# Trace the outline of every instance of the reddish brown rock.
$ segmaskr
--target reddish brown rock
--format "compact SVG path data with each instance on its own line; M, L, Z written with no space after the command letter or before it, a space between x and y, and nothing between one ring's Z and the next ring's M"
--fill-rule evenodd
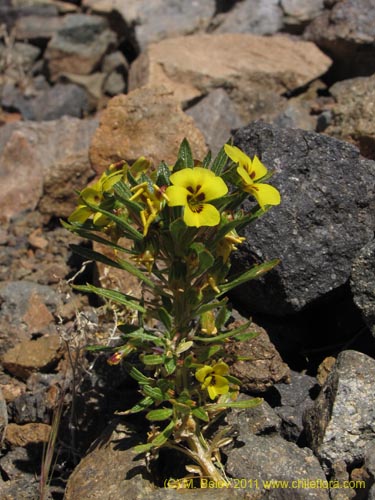
M30 376L32 372L49 369L62 357L62 351L59 336L55 335L41 337L35 340L28 340L18 343L16 346L5 353L2 358L2 363L5 369L15 376L25 380Z
M24 425L20 425L13 423L9 423L6 430L5 437L5 441L10 445L15 447L20 446L24 447L30 444L40 443L44 442L44 443L48 442L49 437L51 430L51 426L46 424L40 423L29 423Z
M31 295L28 302L28 308L24 315L22 319L28 327L31 333L37 333L41 331L54 321L54 319L41 297L34 291Z
M230 97L236 105L237 111L245 120L254 119L262 113L274 111L275 106L282 106L284 93L302 86L326 72L332 61L313 44L278 35L266 37L243 34L195 35L164 40L150 45L132 65L129 76L129 88L133 89L143 85L163 85L174 94L178 101L185 104L208 93L211 89L221 87L226 89Z
M88 159L88 148L91 137L97 125L96 121L64 117L60 120L47 122L20 122L7 124L0 128L0 220L6 221L25 210L33 210L38 206L42 213L59 217L69 215L75 206L74 191L83 187L92 175Z
M196 158L203 158L206 152L205 141L201 133L194 124L193 120L184 113L170 91L160 87L149 87L135 90L127 95L119 95L110 100L106 109L102 114L99 127L93 138L90 150L90 158L94 169L101 174L111 163L124 159L128 161L133 161L141 156L148 156L156 165L163 160L170 164L175 162L179 146L184 137L188 139Z
M241 342L229 343L226 347L226 351L229 356L228 362L231 366L230 370L231 374L241 380L241 389L245 391L260 393L264 392L278 382L289 382L290 376L289 367L282 360L275 347L270 340L265 330L257 325L253 323L249 326L249 332L255 332L258 334L255 338ZM231 325L232 329L238 327L244 321L238 320ZM245 358L243 360L231 361L237 357Z

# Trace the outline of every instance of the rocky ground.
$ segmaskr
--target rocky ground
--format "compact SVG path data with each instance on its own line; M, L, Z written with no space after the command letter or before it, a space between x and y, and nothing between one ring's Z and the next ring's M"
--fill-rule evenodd
M130 449L144 431L137 421L114 418L114 411L126 409L136 394L121 367L108 367L104 356L86 353L86 344L114 342L116 311L72 291L69 280L99 282L137 293L137 284L128 277L84 262L70 252L69 243L84 243L61 227L59 220L71 212L76 202L74 193L114 161L146 155L156 161L174 161L179 143L186 135L198 159L210 148L214 153L233 134L234 143L276 171L272 181L282 193L282 203L245 232L247 239L234 258L234 268L277 257L282 264L261 279L239 289L230 297L237 315L252 316L261 335L238 348L254 360L232 366L246 393L265 398L261 407L228 415L226 422L238 430L234 443L225 450L225 468L230 477L258 480L246 489L184 490L184 498L239 498L360 500L375 498L375 238L375 110L375 0L90 0L3 0L0 4L0 340L0 498L5 500L42 499L176 498L181 491L161 488L163 477L174 477L178 472L162 454L156 471L135 458ZM339 481L329 487L264 488L261 480ZM47 476L49 459L54 478L41 497L39 483ZM46 442L60 422L54 457Z

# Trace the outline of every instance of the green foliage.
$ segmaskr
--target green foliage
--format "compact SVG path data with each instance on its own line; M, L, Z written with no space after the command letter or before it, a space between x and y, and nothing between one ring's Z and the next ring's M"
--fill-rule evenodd
M236 276L230 276L230 256L246 239L236 233L271 208L267 203L276 204L279 196L276 188L260 183L269 177L267 170L255 157L253 161L237 148L226 144L213 161L210 152L201 163L195 161L188 141L184 139L180 146L176 162L172 168L163 161L155 170L144 156L131 165L123 161L110 166L95 183L81 191L78 206L66 223L62 222L65 228L83 237L111 248L112 258L90 248L71 245L72 250L85 259L98 262L128 272L140 281L146 293L139 299L120 290L105 289L90 284L73 286L77 291L94 294L107 301L137 314L137 324L117 324L123 343L114 347L101 347L113 353L108 359L109 364L123 363L129 374L138 384L140 400L123 414L145 413L146 419L152 423L147 443L134 447L137 453L148 452L163 446L182 446L200 466L203 474L213 475L209 462L208 429L220 414L231 408L249 408L261 403L260 399L237 400L241 381L230 374L230 356L225 353L228 344L251 339L258 334L251 331L250 321L235 328L228 325L231 314L226 295L232 289L264 274L278 264L278 258L256 265ZM256 204L248 213L243 213L242 202L252 194L261 205ZM131 248L124 247L121 238L132 240ZM98 351L100 346L90 346L91 351ZM165 422L163 429L158 426L158 422ZM221 442L219 438L213 438L212 443ZM212 448L212 457L218 451ZM131 363L125 358L132 355Z

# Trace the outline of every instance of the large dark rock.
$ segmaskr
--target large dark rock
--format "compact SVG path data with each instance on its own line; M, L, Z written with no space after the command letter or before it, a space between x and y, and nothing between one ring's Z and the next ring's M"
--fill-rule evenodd
M374 217L374 198L375 162L361 158L355 146L316 133L293 129L280 129L261 122L254 122L235 133L234 143L251 156L257 154L268 168L276 172L270 182L280 190L282 198L281 205L273 208L268 213L246 228L244 234L248 240L238 253L233 267L239 270L250 267L254 263L276 258L282 259L280 265L263 277L235 290L235 296L253 311L279 316L299 311L320 299L331 299L334 291L339 292L350 277L352 262L358 251L373 237ZM245 210L254 204L250 199L244 203Z

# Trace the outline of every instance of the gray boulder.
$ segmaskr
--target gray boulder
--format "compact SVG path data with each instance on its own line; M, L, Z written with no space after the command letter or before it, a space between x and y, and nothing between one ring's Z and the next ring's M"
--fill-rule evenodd
M304 418L306 434L312 448L328 472L333 469L339 462L344 461L349 469L364 461L367 446L375 442L375 391L374 387L375 367L375 360L366 355L359 352L349 350L341 352L334 367L313 406L306 411Z
M278 0L246 0L236 3L232 9L228 13L217 15L213 23L218 25L215 31L219 33L251 33L261 35L267 35L274 34L280 30L282 26L283 14Z
M279 257L281 263L263 277L235 290L234 295L253 312L259 312L279 316L297 312L320 299L330 300L349 279L353 260L359 250L373 238L374 211L371 205L374 201L375 162L361 158L355 146L316 133L294 129L280 129L261 122L254 122L236 132L234 143L251 156L257 154L268 168L276 172L270 182L280 190L282 198L280 206L274 207L265 215L244 230L247 241L238 252L234 264L234 270L248 268L257 263ZM244 204L245 212L254 205L250 197Z
M334 60L336 74L342 79L346 77L372 75L375 70L374 48L375 40L375 32L374 28L375 18L375 0L342 0L335 3L330 10L326 10L312 21L304 33L305 38L314 42Z

